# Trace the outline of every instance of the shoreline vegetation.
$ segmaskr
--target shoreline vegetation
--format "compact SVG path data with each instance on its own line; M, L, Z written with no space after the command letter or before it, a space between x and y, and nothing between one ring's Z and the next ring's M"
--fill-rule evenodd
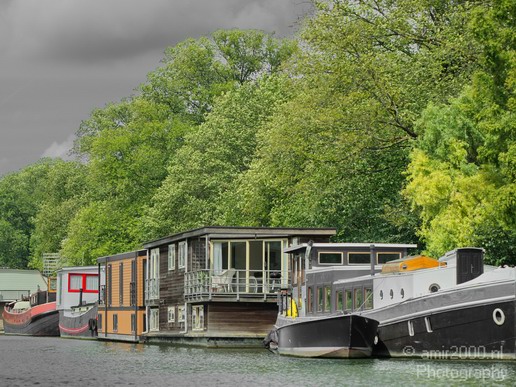
M334 241L418 243L419 249L434 258L456 246L480 246L486 250L486 264L516 264L516 189L515 96L515 2L507 0L469 2L417 0L345 2L334 0L320 3L295 36L279 40L269 33L252 30L222 30L198 39L189 39L166 49L162 62L132 96L96 109L79 125L72 154L76 160L45 159L0 178L0 267L42 269L42 253L60 252L69 265L92 265L98 257L136 249L145 241L204 225L287 227L335 227L338 231Z

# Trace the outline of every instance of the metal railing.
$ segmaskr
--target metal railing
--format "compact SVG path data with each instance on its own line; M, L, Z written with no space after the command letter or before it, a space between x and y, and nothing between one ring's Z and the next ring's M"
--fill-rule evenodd
M286 286L286 279L281 279L281 271L251 271L230 269L216 273L211 270L198 270L185 273L185 297L188 298L209 297L207 298L233 296L239 298L240 296L251 297L259 297L266 298L267 296L276 295L282 286Z

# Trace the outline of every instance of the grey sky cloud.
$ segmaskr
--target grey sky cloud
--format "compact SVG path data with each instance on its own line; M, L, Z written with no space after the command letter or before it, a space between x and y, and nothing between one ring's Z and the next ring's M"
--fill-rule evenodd
M139 84L145 81L147 73L159 66L165 48L189 37L197 38L219 29L236 28L251 28L274 32L279 36L286 36L295 32L293 26L311 7L305 0L148 0L144 1L116 0L1 0L0 8L0 175L20 168L35 161L44 155L60 155L83 120L96 108L130 95Z

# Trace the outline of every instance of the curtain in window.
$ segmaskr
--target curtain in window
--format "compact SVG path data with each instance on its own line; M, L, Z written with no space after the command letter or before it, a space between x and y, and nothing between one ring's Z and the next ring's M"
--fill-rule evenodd
M220 243L214 243L214 250L213 248L214 255L213 260L214 258L214 274L218 275L221 274L222 270L222 244Z
M71 274L69 279L70 281L70 289L77 290L79 290L81 287L82 289L82 275L75 275Z
M86 289L89 290L98 290L98 277L96 276L86 276Z

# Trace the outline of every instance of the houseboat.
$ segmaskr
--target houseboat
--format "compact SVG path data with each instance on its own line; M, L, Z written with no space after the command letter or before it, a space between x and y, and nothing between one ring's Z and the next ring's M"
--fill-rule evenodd
M98 302L98 310L97 325L98 339L120 341L139 342L146 327L145 293L144 280L146 276L147 264L147 250L141 250L97 258L100 283L100 290Z
M61 337L86 338L95 338L97 335L97 318L99 291L99 271L97 266L90 266L86 267L69 267L58 270L57 275L57 295L56 300L59 313L59 328Z
M372 352L376 356L444 358L516 359L515 347L516 269L508 267L497 268L483 264L483 250L479 248L460 248L449 252L431 265L421 265L422 257L412 257L385 265L383 273L356 279L337 281L334 285L337 292L351 292L357 287L372 288L373 294L371 308L355 310L349 307L350 311L379 321L377 344Z
M228 227L205 227L172 235L143 245L148 252L145 300L149 324L147 332L142 336L149 342L170 341L180 343L213 346L260 346L263 338L271 329L277 317L277 292L288 284L288 267L287 256L283 251L290 246L313 240L317 242L326 242L336 233L336 229L294 228Z
M291 282L289 287L283 290L279 313L274 327L264 341L266 347L280 354L301 357L325 357L342 358L371 356L377 332L378 322L372 318L346 312L346 305L357 305L357 309L372 308L372 287L357 286L348 293L337 290L333 284L340 279L360 277L369 273L378 273L384 263L406 256L409 249L415 249L416 245L406 244L323 243L309 243L288 248L283 251L290 254Z
M58 329L59 318L55 300L56 299L55 278L48 278L45 290L39 289L31 294L27 297L22 297L22 299L5 304L2 315L4 331L5 334L30 335L35 336L59 336L59 327Z

